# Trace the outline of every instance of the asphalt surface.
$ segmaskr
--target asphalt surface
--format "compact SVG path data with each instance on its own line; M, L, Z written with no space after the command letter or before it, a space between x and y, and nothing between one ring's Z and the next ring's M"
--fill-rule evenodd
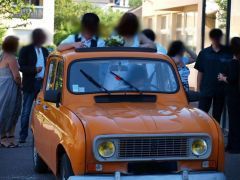
M33 169L32 152L32 138L31 136L27 139L27 143L17 148L12 149L0 148L0 180L55 180L55 178L50 172L47 174L36 174ZM234 155L226 154L225 157L225 168L227 179L228 180L240 180L240 155ZM17 137L19 129L19 127L17 128L16 137Z

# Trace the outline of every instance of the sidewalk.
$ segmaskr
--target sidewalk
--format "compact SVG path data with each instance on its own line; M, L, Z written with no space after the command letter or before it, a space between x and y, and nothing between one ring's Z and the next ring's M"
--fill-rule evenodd
M48 174L44 174L40 175L35 173L33 168L32 151L32 134L29 130L29 136L26 143L17 148L12 149L8 148L0 148L0 180L55 180L54 176L50 173ZM19 124L21 123L18 123L16 131L16 137L18 137L19 129L20 129Z

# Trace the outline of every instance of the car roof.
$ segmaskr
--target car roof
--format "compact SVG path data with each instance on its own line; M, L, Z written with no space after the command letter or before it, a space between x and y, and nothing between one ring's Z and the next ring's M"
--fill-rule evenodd
M95 48L88 48L72 49L64 51L51 53L51 56L61 56L69 63L77 59L83 59L102 58L112 58L110 57L117 58L125 57L134 58L155 58L164 60L168 61L172 61L169 57L165 55L159 54L156 51L156 49L148 48L144 48L124 47L99 47Z

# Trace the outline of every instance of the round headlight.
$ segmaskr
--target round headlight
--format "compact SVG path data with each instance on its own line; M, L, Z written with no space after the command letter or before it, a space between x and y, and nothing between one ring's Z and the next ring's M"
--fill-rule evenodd
M208 146L207 148L207 142L205 140L201 139L197 139L193 141L192 146L192 153L197 156L201 156L205 154L207 151Z
M109 141L105 142L102 142L100 145L99 143L98 150L99 155L105 158L108 158L113 156L115 152L115 146L113 142Z

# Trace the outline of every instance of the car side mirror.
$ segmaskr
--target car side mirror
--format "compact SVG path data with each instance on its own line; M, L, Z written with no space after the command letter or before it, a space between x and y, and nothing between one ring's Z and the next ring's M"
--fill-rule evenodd
M49 102L56 103L56 107L60 107L59 106L61 99L61 92L57 90L46 90L44 96L44 101Z

